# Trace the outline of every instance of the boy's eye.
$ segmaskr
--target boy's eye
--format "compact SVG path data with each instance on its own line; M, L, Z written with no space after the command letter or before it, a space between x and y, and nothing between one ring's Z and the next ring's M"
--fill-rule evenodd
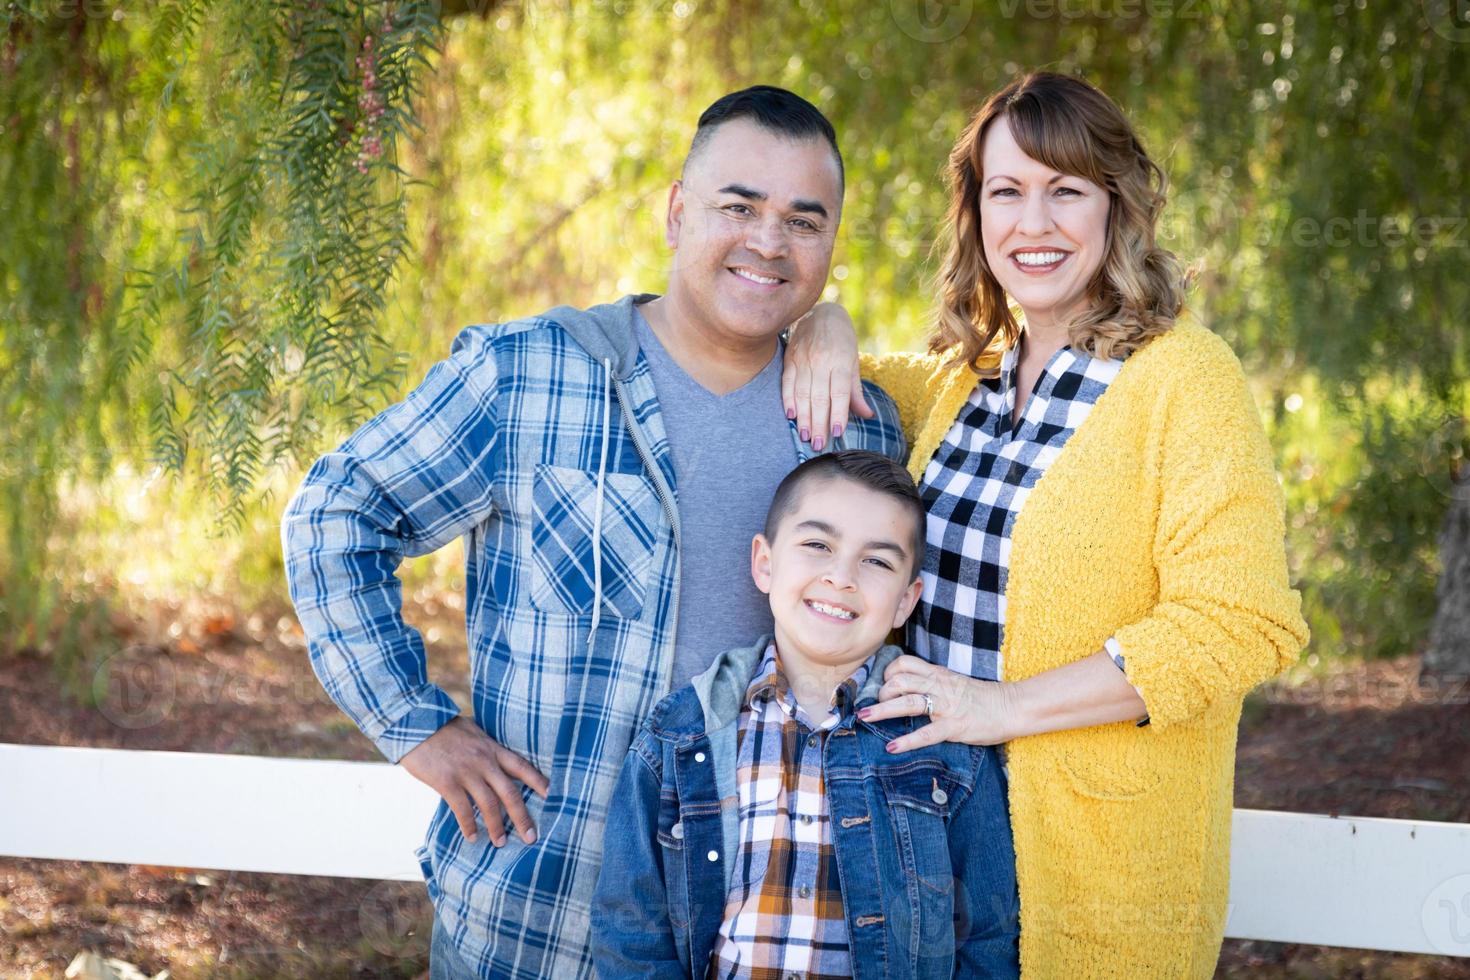
M878 566L886 570L892 570L893 565L881 558L874 557L867 559L867 561Z
M803 542L802 546L805 547L824 551L829 550L827 546L824 542L812 540L814 541L809 541Z

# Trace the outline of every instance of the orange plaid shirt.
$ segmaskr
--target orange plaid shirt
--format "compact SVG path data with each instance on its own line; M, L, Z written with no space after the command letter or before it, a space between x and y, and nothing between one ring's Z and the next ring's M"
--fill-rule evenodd
M773 644L767 650L748 689L738 722L737 782L740 805L739 848L723 920L707 969L708 980L782 980L793 976L821 980L852 977L846 921L832 839L823 765L825 738L852 711L856 695L871 672L871 657L834 691L829 713L816 723L805 714L792 693Z

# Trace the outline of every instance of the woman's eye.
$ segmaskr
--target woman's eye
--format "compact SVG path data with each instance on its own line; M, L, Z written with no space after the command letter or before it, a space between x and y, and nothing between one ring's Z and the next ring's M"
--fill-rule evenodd
M1018 193L1015 188L1006 187L996 189L991 193L991 197L994 198L1006 196L1018 196Z
M1057 195L1074 196L1081 196L1081 192L1075 188L1067 187L1059 187L1056 191Z

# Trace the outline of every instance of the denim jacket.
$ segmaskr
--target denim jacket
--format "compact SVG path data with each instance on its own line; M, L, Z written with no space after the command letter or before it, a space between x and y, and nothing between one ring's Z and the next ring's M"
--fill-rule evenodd
M886 742L917 727L913 718L867 723L850 714L826 739L824 767L835 852L856 979L1018 976L1017 890L1004 775L994 748L944 743L896 755L886 752ZM594 962L601 978L703 976L722 921L738 849L737 726L743 696L770 638L726 653L688 686L661 701L632 744L613 797L592 913ZM857 696L856 707L875 701L885 667L902 651L888 645L878 652L871 677Z

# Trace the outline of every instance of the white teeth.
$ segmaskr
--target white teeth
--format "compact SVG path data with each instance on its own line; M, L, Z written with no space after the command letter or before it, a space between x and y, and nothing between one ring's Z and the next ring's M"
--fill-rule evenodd
M857 617L855 613L817 601L811 601L810 604L813 609L830 616L847 620L851 620Z
M1021 265L1037 266L1048 265L1060 261L1065 258L1067 253L1059 251L1055 252L1043 252L1015 253L1014 257Z
M743 269L737 269L732 270L736 275L759 284L773 285L782 281L778 278L773 278L761 276Z

